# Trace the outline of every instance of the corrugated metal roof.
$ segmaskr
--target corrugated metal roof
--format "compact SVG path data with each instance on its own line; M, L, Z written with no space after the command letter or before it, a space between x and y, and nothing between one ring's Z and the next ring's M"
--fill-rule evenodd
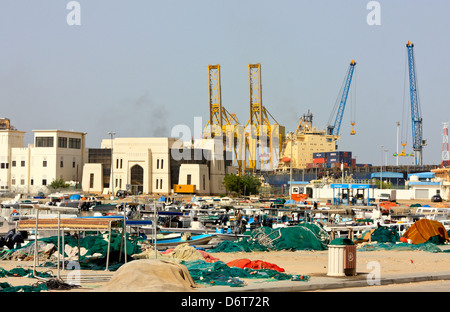
M380 174L382 178L404 178L404 175L402 173L394 172L385 172L379 173L381 172L376 172L371 174L371 178L380 178Z
M410 178L412 176L418 176L420 178L435 178L435 173L433 172L419 172L421 173L416 173L408 174L408 178Z

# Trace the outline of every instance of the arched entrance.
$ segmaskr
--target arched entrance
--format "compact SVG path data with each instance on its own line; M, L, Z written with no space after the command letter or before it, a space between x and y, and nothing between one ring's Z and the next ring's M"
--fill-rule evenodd
M130 182L131 190L132 194L137 195L142 193L143 191L143 185L144 169L139 165L134 165L131 169L131 177Z

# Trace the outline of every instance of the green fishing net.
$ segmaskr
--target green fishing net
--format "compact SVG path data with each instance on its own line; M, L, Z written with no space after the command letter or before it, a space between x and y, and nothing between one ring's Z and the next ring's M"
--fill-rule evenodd
M387 250L408 251L412 251L416 250L435 253L438 252L443 252L437 245L431 242L428 242L420 244L397 243L392 243L388 242L386 243L382 243L370 244L362 246L357 250L362 251L366 251ZM443 251L446 252L450 252L450 251Z
M246 252L257 251L265 251L272 250L276 251L283 250L326 250L329 239L327 232L320 226L312 223L307 223L305 222L298 225L273 229L268 227L260 227L253 230L250 234L250 238L240 240L232 242L225 241L220 243L214 248L209 251L211 252L231 252L242 251Z
M245 282L241 280L241 278L252 279L267 279L276 281L285 280L308 281L310 276L302 276L301 280L298 276L284 273L269 269L260 269L256 270L247 268L229 267L226 263L219 261L213 263L209 263L203 260L193 260L191 261L183 261L181 264L185 265L194 281L199 284L214 285L224 285L232 287L241 287L245 285Z
M9 277L34 277L33 272L34 271L30 269L18 268L14 268L10 270L6 270L2 268L0 268L0 278ZM48 278L52 277L52 274L45 272L40 272L36 271L36 276L44 278Z
M108 243L109 235L105 234L99 234L95 235L90 235L80 238L80 248L87 250L80 256L80 268L96 270L100 270L105 269L108 250ZM125 247L122 241L122 234L114 230L111 234L110 254L108 270L117 270L125 261L124 257ZM127 260L131 261L132 260L131 256L142 252L140 245L142 238L134 235L127 234L126 247ZM54 244L56 249L58 245L58 236L52 236L50 237L42 238L38 240L38 245L41 246L47 244ZM13 252L20 252L25 255L34 255L34 241L33 241ZM78 239L71 236L64 236L64 244L73 248L78 248ZM48 267L56 265L50 262L47 262L42 265ZM60 236L60 247L62 251L62 239ZM4 251L6 256L6 252L11 255L11 251Z
M1 282L0 285L0 292L34 292L49 291L48 287L44 284L37 284L36 286L32 285L31 286L27 285L21 286L13 286L10 284L6 282Z
M394 229L388 227L382 226L378 227L378 229L377 227L371 235L371 239L372 241L376 241L380 243L395 243L400 241L400 237L397 231Z

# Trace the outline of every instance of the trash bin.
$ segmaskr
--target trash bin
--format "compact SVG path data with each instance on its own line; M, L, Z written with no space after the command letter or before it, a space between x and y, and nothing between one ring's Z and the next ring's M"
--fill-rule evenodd
M344 238L338 238L333 240L332 240L328 246L328 276L352 276L356 275L356 246L352 240Z

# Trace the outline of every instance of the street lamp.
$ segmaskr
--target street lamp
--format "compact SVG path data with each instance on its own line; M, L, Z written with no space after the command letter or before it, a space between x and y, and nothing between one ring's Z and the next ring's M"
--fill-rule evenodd
M380 172L380 189L382 189L382 179L383 163L383 146L381 146L381 164L379 165L381 165L380 169L381 167Z
M290 142L291 140L290 153L290 177L289 194L291 200L292 198L292 164L293 160L292 158L293 140L293 132L289 132Z
M113 150L113 136L117 133L113 132L108 132L111 138L111 183L112 195L114 198L114 171L113 166L114 168Z
M398 121L396 122L397 126L397 143L396 164L398 167L399 163L399 155L398 157L399 151L398 152L399 142L399 130L400 122Z

